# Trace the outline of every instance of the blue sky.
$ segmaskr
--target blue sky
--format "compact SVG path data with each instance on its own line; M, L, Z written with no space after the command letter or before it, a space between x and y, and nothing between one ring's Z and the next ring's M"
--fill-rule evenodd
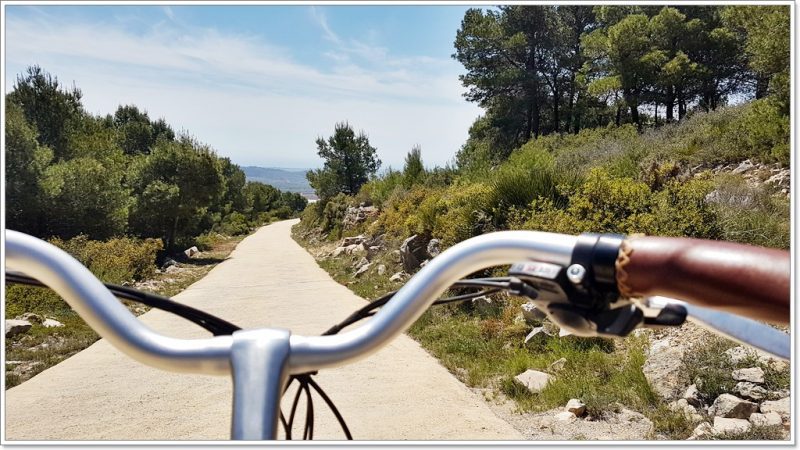
M467 136L468 128L482 110L460 97L464 90L457 78L464 68L452 58L454 37L467 6L253 5L87 6L5 5L6 92L13 87L14 78L30 64L38 64L67 84L75 83L83 92L85 109L96 114L112 113L120 104L134 104L148 111L152 118L163 117L178 130L186 130L238 164L283 167L320 167L314 142L317 137L331 135L335 122L348 120L355 128L367 132L385 166L399 167L412 145L421 144L426 165L442 165L451 160Z

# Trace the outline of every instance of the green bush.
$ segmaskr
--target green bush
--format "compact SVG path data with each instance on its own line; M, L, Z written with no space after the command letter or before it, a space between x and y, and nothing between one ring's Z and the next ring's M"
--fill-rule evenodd
M56 238L50 241L53 244L69 253L84 265L102 281L119 284L124 282L135 281L145 279L154 275L156 256L163 248L162 240L154 239L117 238L106 241L97 241L89 240L86 236L82 235L66 241Z
M251 228L246 216L244 214L237 212L232 212L224 218L218 226L218 230L220 233L232 236L248 234L250 232Z
M225 236L219 233L215 232L210 232L198 236L195 240L195 244L200 251L206 251L211 249L220 242L225 239Z

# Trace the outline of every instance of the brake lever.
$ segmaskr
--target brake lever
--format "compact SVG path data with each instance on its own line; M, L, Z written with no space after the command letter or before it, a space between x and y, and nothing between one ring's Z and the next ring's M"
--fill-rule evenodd
M786 360L790 360L791 350L791 336L763 323L730 313L718 311L693 305L686 302L665 297L656 296L646 298L640 303L644 311L656 311L671 307L678 306L684 308L687 314L687 319L708 330L742 344L754 347L776 357Z

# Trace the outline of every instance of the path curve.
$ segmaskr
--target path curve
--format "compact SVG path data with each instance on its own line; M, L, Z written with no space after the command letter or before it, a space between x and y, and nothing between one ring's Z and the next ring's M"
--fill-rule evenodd
M115 350L103 339L85 350L5 393L5 440L224 440L229 438L231 385L229 377L175 374L140 365ZM371 357L346 367L322 371L316 379L339 407L357 440L518 440L523 438L511 425L497 417L480 397L465 387L413 340L404 335ZM296 219L265 226L241 242L228 258L207 275L174 298L226 319L244 328L275 326L292 329L296 334L316 335L364 304L364 300L330 278L308 253L292 239L289 232ZM139 318L158 332L177 337L205 337L207 332L162 311L150 311ZM315 439L343 439L337 424L321 401L316 401Z

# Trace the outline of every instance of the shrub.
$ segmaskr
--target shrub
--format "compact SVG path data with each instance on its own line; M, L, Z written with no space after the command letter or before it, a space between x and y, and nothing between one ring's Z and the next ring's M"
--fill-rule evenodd
M210 232L198 236L195 240L195 244L200 251L206 251L211 249L220 242L225 239L225 236L219 233L215 232Z
M234 235L239 235L248 234L251 228L245 215L238 212L232 212L223 219L217 228L220 233L233 236Z
M76 258L102 281L119 284L126 282L144 279L151 276L155 273L155 262L157 253L164 248L160 239L149 239L117 238L106 241L97 241L89 240L86 236L82 235L66 241L55 238L50 242L66 251Z

